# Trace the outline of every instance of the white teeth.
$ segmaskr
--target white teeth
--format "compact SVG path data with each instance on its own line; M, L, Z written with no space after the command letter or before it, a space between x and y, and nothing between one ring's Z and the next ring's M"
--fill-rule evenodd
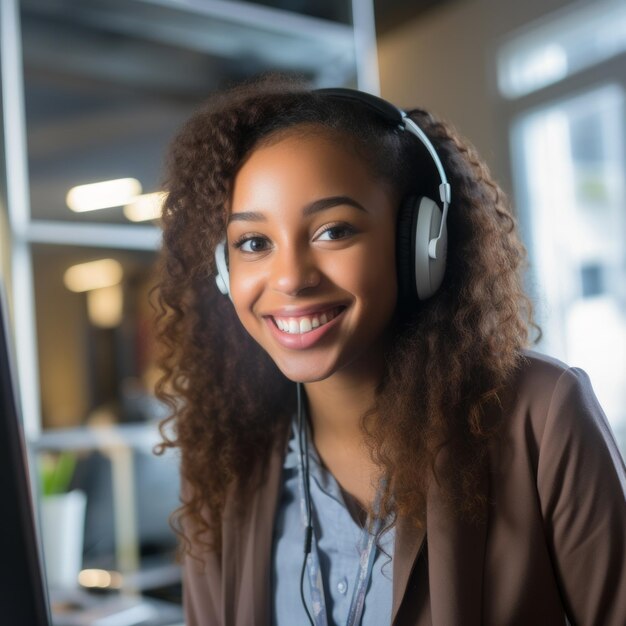
M327 323L336 317L337 309L325 312L319 316L294 318L287 319L283 318L273 318L278 328L282 331L291 334L301 334L306 333Z

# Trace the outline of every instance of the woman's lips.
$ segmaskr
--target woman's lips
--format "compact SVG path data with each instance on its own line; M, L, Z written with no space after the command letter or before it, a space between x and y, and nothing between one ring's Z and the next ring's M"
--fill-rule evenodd
M305 349L311 347L337 325L347 307L339 306L319 314L294 317L287 316L276 319L271 315L264 318L272 334L282 346L293 349ZM282 330L278 324L282 326L287 330ZM316 320L320 323L315 327Z

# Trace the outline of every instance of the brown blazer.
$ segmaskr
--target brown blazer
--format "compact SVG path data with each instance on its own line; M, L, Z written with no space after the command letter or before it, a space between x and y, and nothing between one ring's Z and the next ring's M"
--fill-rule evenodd
M578 368L569 369L559 361L528 351L525 363L501 401L506 421L504 434L492 448L482 483L492 506L486 524L472 525L450 517L440 505L435 487L429 492L426 532L412 528L401 517L398 521L393 559L393 626L514 626L561 625L614 626L626 626L626 467L586 374ZM223 559L208 554L205 572L189 557L184 563L183 595L187 625L263 626L270 625L271 555L273 520L278 500L284 449L280 446L272 456L266 483L251 499L245 519L239 524L223 522Z

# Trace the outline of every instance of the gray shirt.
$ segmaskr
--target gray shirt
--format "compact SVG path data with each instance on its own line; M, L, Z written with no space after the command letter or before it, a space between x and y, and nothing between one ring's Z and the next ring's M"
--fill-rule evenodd
M362 532L362 526L358 520L356 501L341 489L335 478L322 464L309 435L310 483L314 526L330 626L346 623L359 565L358 543ZM273 591L272 622L274 626L290 626L309 623L301 601L300 588L300 576L304 555L304 531L301 517L298 478L297 424L294 419L292 433L282 471L282 488L274 525L272 557L272 579ZM367 593L361 626L381 626L391 622L392 586L392 562L395 528L381 534L377 543L383 548L377 550ZM310 588L306 572L303 585L305 599L311 613Z

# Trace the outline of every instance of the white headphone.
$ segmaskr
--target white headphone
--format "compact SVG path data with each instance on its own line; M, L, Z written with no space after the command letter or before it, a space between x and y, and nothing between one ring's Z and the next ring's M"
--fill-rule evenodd
M367 106L385 119L398 131L407 131L417 137L426 148L436 167L440 177L439 194L443 210L430 198L413 196L403 200L398 214L397 237L397 256L399 288L403 298L424 300L432 296L440 286L444 276L447 250L447 228L446 224L449 204L451 200L451 190L442 164L431 142L422 130L405 112L379 97L357 90L341 88L331 88L312 90L316 94L358 102ZM215 258L217 272L216 283L221 293L231 298L229 273L226 258L226 239L216 245Z
M226 244L226 240L223 240L217 244L215 251L215 259L217 272L215 280L218 288L221 293L228 296L232 301L232 297L230 291L230 281L228 268L226 258L226 252L225 248Z

